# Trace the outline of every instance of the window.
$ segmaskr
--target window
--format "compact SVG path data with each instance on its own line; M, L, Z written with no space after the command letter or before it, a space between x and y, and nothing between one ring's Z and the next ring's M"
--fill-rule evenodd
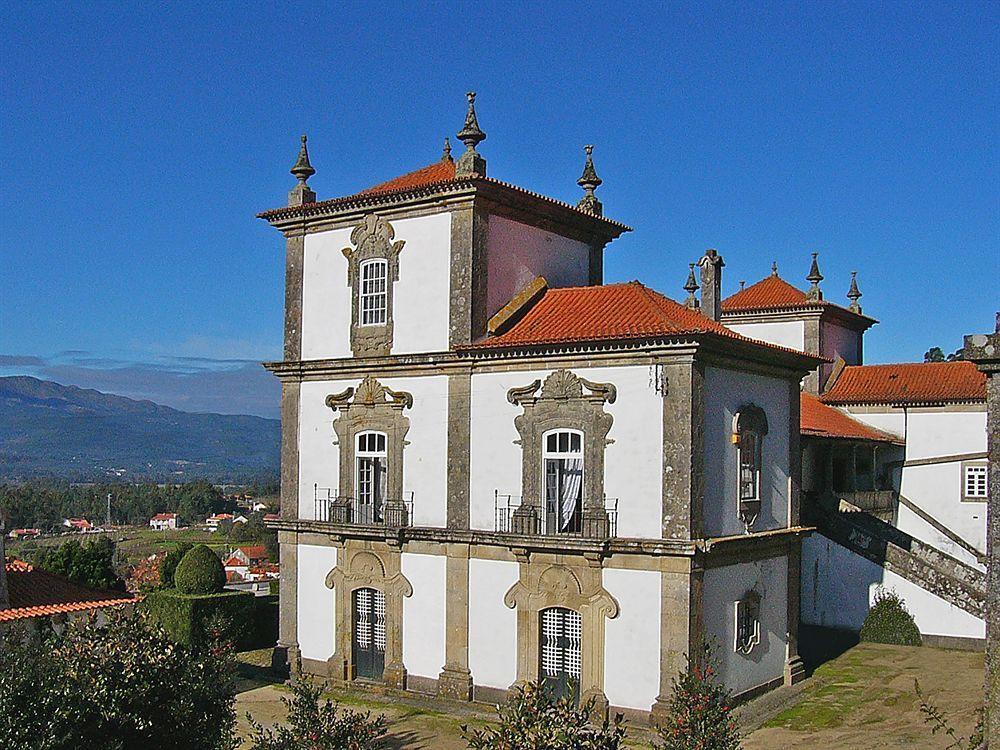
M553 607L540 611L540 640L539 644L540 674L543 690L553 699L572 698L579 701L579 686L581 671L582 619L579 612L559 607Z
M361 283L359 299L360 303L360 325L364 326L373 325L385 325L387 321L387 288L388 266L387 261L383 259L374 259L363 262L360 267L360 277Z
M386 444L387 440L385 433L377 432L362 432L357 435L356 466L357 475L356 480L357 498L356 523L381 523L383 520L387 475Z
M763 439L768 430L766 416L760 408L753 405L749 405L742 408L734 418L733 442L737 447L738 486L737 495L739 516L748 531L757 519L761 509L761 485L762 447Z
M761 596L754 591L750 591L740 600L735 603L735 630L734 649L737 653L750 654L760 641L760 614Z
M988 497L988 465L985 463L963 463L962 467L963 477L963 499L985 501Z
M544 533L577 533L581 531L582 494L584 465L582 447L583 435L580 431L562 430L545 433L543 437L543 463L545 494L545 506Z

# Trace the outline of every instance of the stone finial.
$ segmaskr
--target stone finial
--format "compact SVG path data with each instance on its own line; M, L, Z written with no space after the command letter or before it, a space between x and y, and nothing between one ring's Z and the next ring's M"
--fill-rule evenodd
M696 309L701 305L695 293L699 288L694 270L696 263L689 263L689 276L683 288L689 293L685 301L685 306L690 309Z
M466 145L466 150L460 157L456 165L456 177L486 176L486 160L476 152L476 146L487 137L485 133L479 127L474 106L476 92L467 92L468 108L463 129L457 133L457 138Z
M307 147L307 137L304 133L301 137L301 145L297 160L290 170L291 174L297 178L298 183L289 193L289 205L299 205L316 202L316 194L307 184L308 179L317 172L310 163Z
M598 216L602 215L602 205L595 195L594 190L603 183L596 172L592 158L593 145L586 145L584 148L586 155L584 170L577 182L585 191L585 195L577 205L578 209Z
M740 280L739 283L739 291L743 291L745 288L746 281L744 280Z
M850 301L849 309L857 314L861 314L862 310L858 300L863 296L858 287L856 279L857 271L851 271L851 280L849 290L846 296Z
M812 255L812 260L809 273L805 279L811 283L810 287L807 291L807 298L810 300L818 301L823 299L823 294L819 287L819 283L823 280L824 276L820 273L818 265L818 253L813 252Z
M452 151L450 141L447 136L444 141L442 156L442 161L448 162L452 162L454 161L452 157L451 152Z
M771 272L771 276L776 277L778 276L778 266L776 261L772 261Z

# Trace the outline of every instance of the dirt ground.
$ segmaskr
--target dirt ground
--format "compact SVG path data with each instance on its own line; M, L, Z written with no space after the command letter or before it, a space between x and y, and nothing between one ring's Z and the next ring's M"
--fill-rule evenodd
M913 681L917 678L925 695L949 717L959 736L967 736L974 726L976 701L982 696L983 654L921 647L917 648L862 644L818 668L810 678L795 688L781 689L743 707L739 716L749 735L744 740L744 750L819 748L826 750L871 750L890 748L941 750L951 741L941 735L932 736L921 715ZM492 719L491 707L476 704L444 703L431 698L390 696L359 692L335 693L330 694L348 708L385 714L389 720L389 747L419 750L467 750L461 735L461 724L477 726ZM241 737L247 733L246 713L268 726L285 717L281 698L289 693L282 687L254 679L251 671L237 699ZM651 735L645 728L630 727L630 746L650 748Z

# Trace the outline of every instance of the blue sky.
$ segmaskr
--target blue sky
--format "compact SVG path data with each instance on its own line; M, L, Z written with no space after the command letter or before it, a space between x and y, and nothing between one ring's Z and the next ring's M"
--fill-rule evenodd
M513 12L511 4L205 3L21 3L0 10L0 188L0 374L23 372L195 409L276 415L278 388L253 362L281 357L283 241L253 213L284 203L300 132L308 132L320 198L344 194L431 162L463 123L465 90L475 89L490 174L557 198L576 201L583 143L593 143L606 213L636 228L606 252L607 281L638 278L671 296L681 296L688 262L714 246L726 257L726 293L764 276L775 259L783 276L804 287L810 252L819 251L827 298L843 302L851 270L858 270L865 311L882 321L865 337L868 362L918 360L932 344L955 350L965 333L990 330L1000 298L997 3L810 3L532 4Z

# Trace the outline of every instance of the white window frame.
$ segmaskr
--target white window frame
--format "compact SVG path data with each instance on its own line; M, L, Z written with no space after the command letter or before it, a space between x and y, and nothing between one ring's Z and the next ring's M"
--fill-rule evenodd
M558 428L546 431L542 435L542 491L545 504L545 511L543 523L547 523L548 514L549 492L548 475L549 461L558 461L577 460L581 461L580 484L578 492L578 513L582 515L583 507L583 493L586 469L584 434L581 430L566 428ZM558 445L560 435L567 435L567 445L566 450L560 449ZM550 436L556 436L557 446L555 450L550 450L548 445ZM574 442L578 448L573 448ZM563 525L557 522L558 527Z
M372 505L373 519L380 520L386 500L388 476L388 463L387 456L388 436L384 431L366 430L355 434L355 492L359 507L366 505ZM365 459L380 459L382 463L380 488L372 487L370 501L366 503L363 494L362 469L366 464ZM378 481L380 475L376 472L370 481ZM375 448L369 446L369 438L374 438ZM366 445L362 447L363 440Z
M968 461L961 464L961 496L963 501L974 502L986 502L989 498L989 472L988 463L984 461ZM970 479L972 478L974 491L970 494Z
M388 260L380 258L375 258L361 262L358 271L359 297L359 326L377 326L386 324L388 320Z
M762 598L756 591L750 591L734 603L734 652L750 655L760 642Z

